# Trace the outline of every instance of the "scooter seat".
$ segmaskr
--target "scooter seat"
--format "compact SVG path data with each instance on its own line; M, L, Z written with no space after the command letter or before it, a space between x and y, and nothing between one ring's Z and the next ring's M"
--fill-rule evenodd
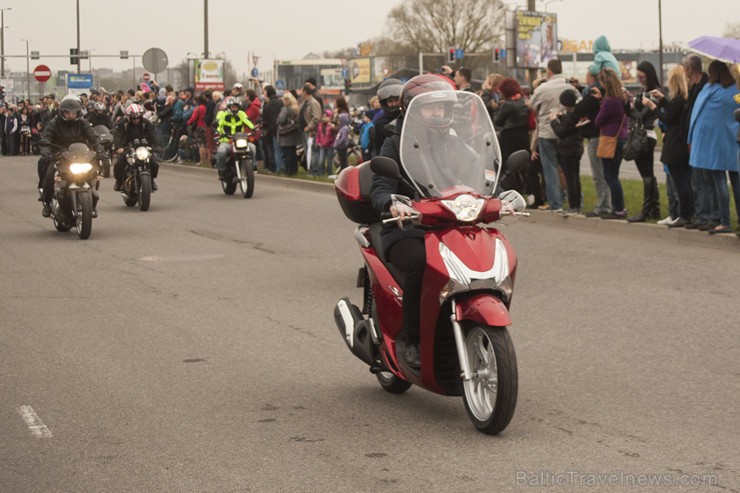
M399 285L403 288L405 280L405 274L401 271L385 258L382 246L381 232L383 227L382 223L378 222L369 226L369 231L370 241L373 247L376 251L379 258Z

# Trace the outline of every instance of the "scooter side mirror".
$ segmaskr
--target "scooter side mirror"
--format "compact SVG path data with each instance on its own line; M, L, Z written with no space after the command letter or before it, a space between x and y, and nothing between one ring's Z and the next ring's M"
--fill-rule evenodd
M525 150L520 150L513 153L507 158L505 166L508 175L513 175L518 173L526 169L530 161L529 152Z
M503 202L508 202L511 206L515 212L523 212L526 208L526 201L520 193L515 190L508 190L503 192L499 195L499 199Z
M401 178L399 167L395 160L384 156L376 156L371 159L370 166L373 173L381 176L398 180Z

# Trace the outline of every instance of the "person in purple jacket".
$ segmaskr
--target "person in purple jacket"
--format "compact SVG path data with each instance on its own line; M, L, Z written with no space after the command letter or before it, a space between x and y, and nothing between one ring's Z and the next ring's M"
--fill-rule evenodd
M612 213L602 216L603 219L626 219L627 215L621 183L619 179L619 170L622 159L622 147L628 135L628 122L625 111L626 100L620 79L616 72L609 68L605 68L599 74L598 78L602 88L596 87L591 88L594 97L600 100L600 108L594 122L604 136L617 136L618 140L614 157L610 158L601 158L604 170L604 175L611 192L612 206Z
M349 115L346 113L340 113L338 117L339 124L337 133L333 147L336 151L338 155L340 164L340 170L344 169L348 166L347 155L349 143Z

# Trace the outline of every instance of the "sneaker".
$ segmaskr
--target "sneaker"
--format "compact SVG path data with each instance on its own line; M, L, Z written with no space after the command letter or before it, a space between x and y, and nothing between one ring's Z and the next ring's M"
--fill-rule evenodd
M563 212L564 215L576 215L581 213L580 209L572 208L568 208L570 209L565 209Z
M669 227L667 228L677 228L684 227L691 222L689 219L685 219L678 217L680 218L676 218L673 222L663 223Z
M601 216L602 219L611 220L623 220L627 218L627 212L628 211L624 210L623 211L611 212L613 213L606 214Z
M156 181L155 183L153 179L152 182L152 191L157 191L158 189L158 185L157 187Z
M674 218L669 215L665 218L661 220L657 221L657 224L662 225L668 225L673 224L680 218Z
M554 213L558 214L562 214L563 213L563 209L562 208L559 208L555 209L548 209L547 213L548 212Z
M96 218L98 217L98 213L96 209L94 209L91 214L92 218Z
M46 203L44 203L42 210L42 216L45 217L50 217L51 213L51 209L50 204Z
M537 205L537 210L546 211L550 210L550 206L547 204L543 204L538 206Z
M697 229L703 225L706 224L698 221L699 220L695 220L693 221L688 223L684 225L685 230L686 229Z
M116 181L113 188L114 191L121 191L122 189L122 183Z

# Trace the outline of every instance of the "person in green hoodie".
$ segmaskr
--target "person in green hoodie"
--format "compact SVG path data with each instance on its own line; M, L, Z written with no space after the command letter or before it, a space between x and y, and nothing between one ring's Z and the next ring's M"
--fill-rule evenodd
M616 74L620 74L621 72L619 65L615 57L611 52L611 48L608 39L603 35L596 38L593 43L594 61L588 70L593 74L598 74L605 68L611 68Z

